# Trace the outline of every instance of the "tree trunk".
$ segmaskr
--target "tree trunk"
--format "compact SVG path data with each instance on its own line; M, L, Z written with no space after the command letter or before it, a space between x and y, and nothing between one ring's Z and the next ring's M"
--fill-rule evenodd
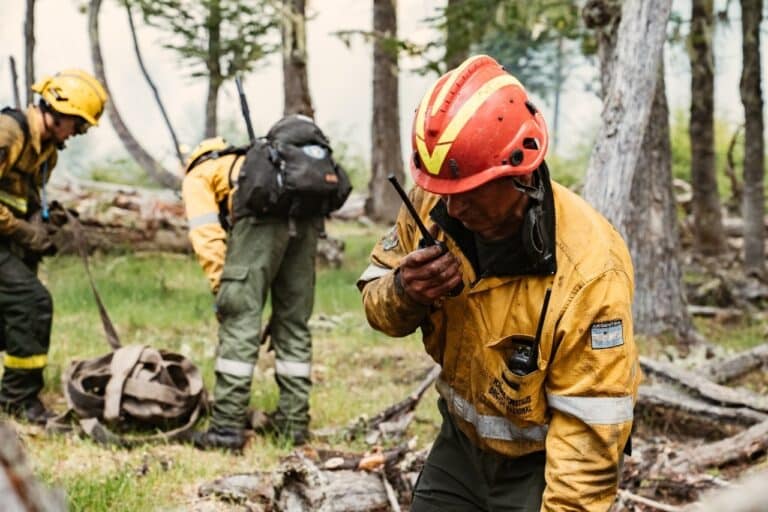
M631 186L642 148L642 138L637 134L644 134L648 123L657 82L663 44L672 0L627 0L623 5L616 46L609 88L604 99L603 124L597 138L597 142L591 157L585 180L584 192L586 199L605 215L622 234L626 236L631 200Z
M153 95L160 110L167 128L169 132L175 152L181 166L184 167L184 160L180 150L180 145L176 134L160 96L157 88L150 76L147 70L142 57L138 41L131 9L130 4L126 2L126 7L130 30L136 56L143 75L153 93Z
M763 217L765 212L764 197L764 150L763 127L763 104L761 84L760 27L762 16L762 0L741 0L742 11L743 55L743 67L740 85L741 97L745 113L745 141L744 174L743 215L745 223L744 238L744 269L746 274L759 277L765 277L765 231Z
M220 61L221 51L221 37L220 30L222 19L221 8L219 0L214 0L209 3L209 15L206 22L208 34L208 50L207 65L209 76L209 85L206 104L205 126L204 133L205 139L217 136L217 116L218 94L221 85L223 81Z
M283 0L284 9L282 31L284 86L284 115L301 114L314 118L314 110L308 84L307 67L307 62L305 0Z
M35 36L34 25L34 20L35 0L26 0L26 14L24 27L25 49L25 78L26 98L27 104L32 104L34 97L34 93L31 87L35 80L34 61Z
M582 12L587 26L597 28L604 105L603 124L586 176L585 195L620 231L627 242L635 265L636 289L633 307L635 332L650 335L672 332L685 339L692 337L692 325L682 287L682 273L678 257L679 241L672 183L668 112L663 71L663 47L666 24L671 5L670 1L628 1L620 15L618 2L591 0ZM642 56L630 58L626 55Z
M467 0L448 0L446 7L446 24L445 47L445 55L444 59L447 71L458 66L469 57L469 37L462 25L463 21L462 16L455 14Z
M682 287L682 273L679 259L680 245L672 179L669 113L665 89L664 68L662 59L650 116L651 121L647 125L642 146L645 150L640 152L631 187L632 197L626 231L627 240L635 269L635 299L633 305L633 317L635 332L651 336L672 332L684 341L692 338L693 324L687 309L685 293Z
M692 0L691 28L689 39L691 75L691 99L689 132L690 136L691 162L691 177L693 193L692 207L694 222L694 235L697 248L704 255L716 255L721 253L725 247L720 200L716 176L714 142L714 60L712 48L712 40L714 28L713 13L713 0Z
M98 17L101 5L101 0L90 0L88 13L89 17L88 21L91 55L95 74L104 87L110 99L107 103L107 111L110 121L127 151L131 156L145 171L152 180L166 187L179 189L180 183L179 177L167 171L143 148L133 136L122 119L117 109L115 99L109 91L101 52L99 36Z
M391 39L397 37L397 0L373 0L373 31L378 36L374 44L373 69L373 111L371 133L372 146L371 152L372 175L369 184L369 196L366 202L365 211L368 216L377 221L392 223L396 218L400 204L397 194L387 180L388 174L394 174L401 183L404 178L400 135L399 102L399 73L397 49L381 38Z

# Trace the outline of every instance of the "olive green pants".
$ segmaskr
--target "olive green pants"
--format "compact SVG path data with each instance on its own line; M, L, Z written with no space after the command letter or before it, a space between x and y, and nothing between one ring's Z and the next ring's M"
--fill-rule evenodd
M517 458L510 458L480 450L456 426L447 411L444 401L440 399L438 403L443 419L441 430L428 456L415 488L410 512L471 512L475 511L498 512L539 512L545 487L544 469L545 465L545 452L538 452Z
M46 365L50 339L53 310L51 295L37 277L35 270L11 251L7 242L0 239L0 349L5 351L3 362L4 369L0 389L0 405L20 404L37 396L43 386L43 370Z
M236 222L228 238L226 258L216 303L220 321L212 427L241 428L245 425L253 372L259 353L262 313L268 293L271 293L272 313L269 329L276 359L275 373L280 395L274 419L280 430L305 429L309 423L309 397L311 386L311 336L308 325L314 302L315 272L315 259L321 219L295 220L295 235L290 237L288 219L258 219L247 217Z

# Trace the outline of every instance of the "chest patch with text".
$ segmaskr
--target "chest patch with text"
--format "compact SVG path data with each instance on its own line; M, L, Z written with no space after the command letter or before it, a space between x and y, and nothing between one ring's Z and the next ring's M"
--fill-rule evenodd
M601 349L606 349L624 345L623 330L622 320L612 320L610 321L594 323L590 326L591 342L592 348L596 350Z

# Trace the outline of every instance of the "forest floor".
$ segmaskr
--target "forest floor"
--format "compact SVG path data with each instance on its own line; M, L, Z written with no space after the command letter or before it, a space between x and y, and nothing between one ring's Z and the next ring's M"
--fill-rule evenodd
M21 435L36 474L47 484L64 490L71 510L103 511L176 510L243 510L240 506L198 497L198 486L222 476L274 468L294 448L278 439L254 437L241 457L220 452L202 452L184 444L150 445L132 449L106 448L86 439L68 435L50 436L37 427L12 422ZM329 234L346 242L345 262L340 269L321 268L318 273L315 308L311 323L314 339L312 409L312 429L341 428L363 414L372 415L409 395L433 364L423 351L418 335L394 340L372 330L366 323L355 281L367 264L368 253L385 228L333 222L328 225ZM96 255L91 262L95 279L124 345L145 344L186 354L202 369L207 389L212 387L217 324L212 311L213 300L198 264L191 255L151 254ZM81 263L77 258L61 256L47 261L41 275L54 296L55 314L49 367L46 372L45 401L59 412L66 408L61 387L61 377L71 360L95 357L108 352L97 311ZM746 318L731 320L726 326L718 319L696 319L697 327L711 341L737 351L765 341L767 331L765 322ZM271 411L278 400L271 354L262 352L252 388L252 407ZM416 438L417 449L428 445L440 424L432 389L419 404L407 435ZM639 340L642 353L656 357L671 350L662 340ZM362 440L351 444L340 439L330 442L329 448L359 452L370 449ZM768 386L763 378L746 384L764 394Z

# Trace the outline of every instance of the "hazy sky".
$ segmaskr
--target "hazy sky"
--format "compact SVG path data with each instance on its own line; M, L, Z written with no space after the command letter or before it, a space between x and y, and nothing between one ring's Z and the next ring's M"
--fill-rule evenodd
M309 0L308 5L312 18L308 25L310 87L318 122L332 138L344 138L355 152L368 159L370 142L372 51L371 46L359 41L349 49L330 32L346 29L370 29L372 13L370 0ZM108 81L115 103L132 132L150 152L173 166L171 143L150 91L141 74L133 50L125 12L116 2L107 0L103 5L100 18L102 49ZM144 60L159 89L182 142L193 146L201 138L206 92L206 80L189 78L174 53L161 47L161 34L140 24L139 33ZM36 71L39 77L69 66L92 70L87 35L87 16L79 11L77 0L38 0L36 12ZM566 153L595 131L599 121L600 103L593 93L583 92L586 73L583 68L569 78L562 108L560 150ZM279 56L272 56L245 78L245 85L256 133L263 134L282 114L282 72ZM740 28L737 21L731 30L720 35L716 52L718 76L716 91L719 116L736 121L743 114L737 93L740 68ZM0 48L4 49L0 63L0 104L9 104L11 100L8 54L14 54L23 87L23 25L25 5L24 0L0 0ZM105 115L101 126L87 134L87 141L72 142L68 161L72 166L85 165L106 156L116 158L126 155ZM433 35L424 20L444 4L444 0L398 0L399 34L419 42L427 42ZM401 129L404 152L409 152L409 136L413 110L435 75L424 77L406 70L416 67L414 62L400 61L404 68L400 81ZM671 109L688 108L688 65L680 50L668 53L668 90ZM234 83L226 83L219 96L219 120L241 120ZM674 4L685 14L688 8L685 0L675 0ZM551 111L543 102L538 101L546 117L551 119Z

